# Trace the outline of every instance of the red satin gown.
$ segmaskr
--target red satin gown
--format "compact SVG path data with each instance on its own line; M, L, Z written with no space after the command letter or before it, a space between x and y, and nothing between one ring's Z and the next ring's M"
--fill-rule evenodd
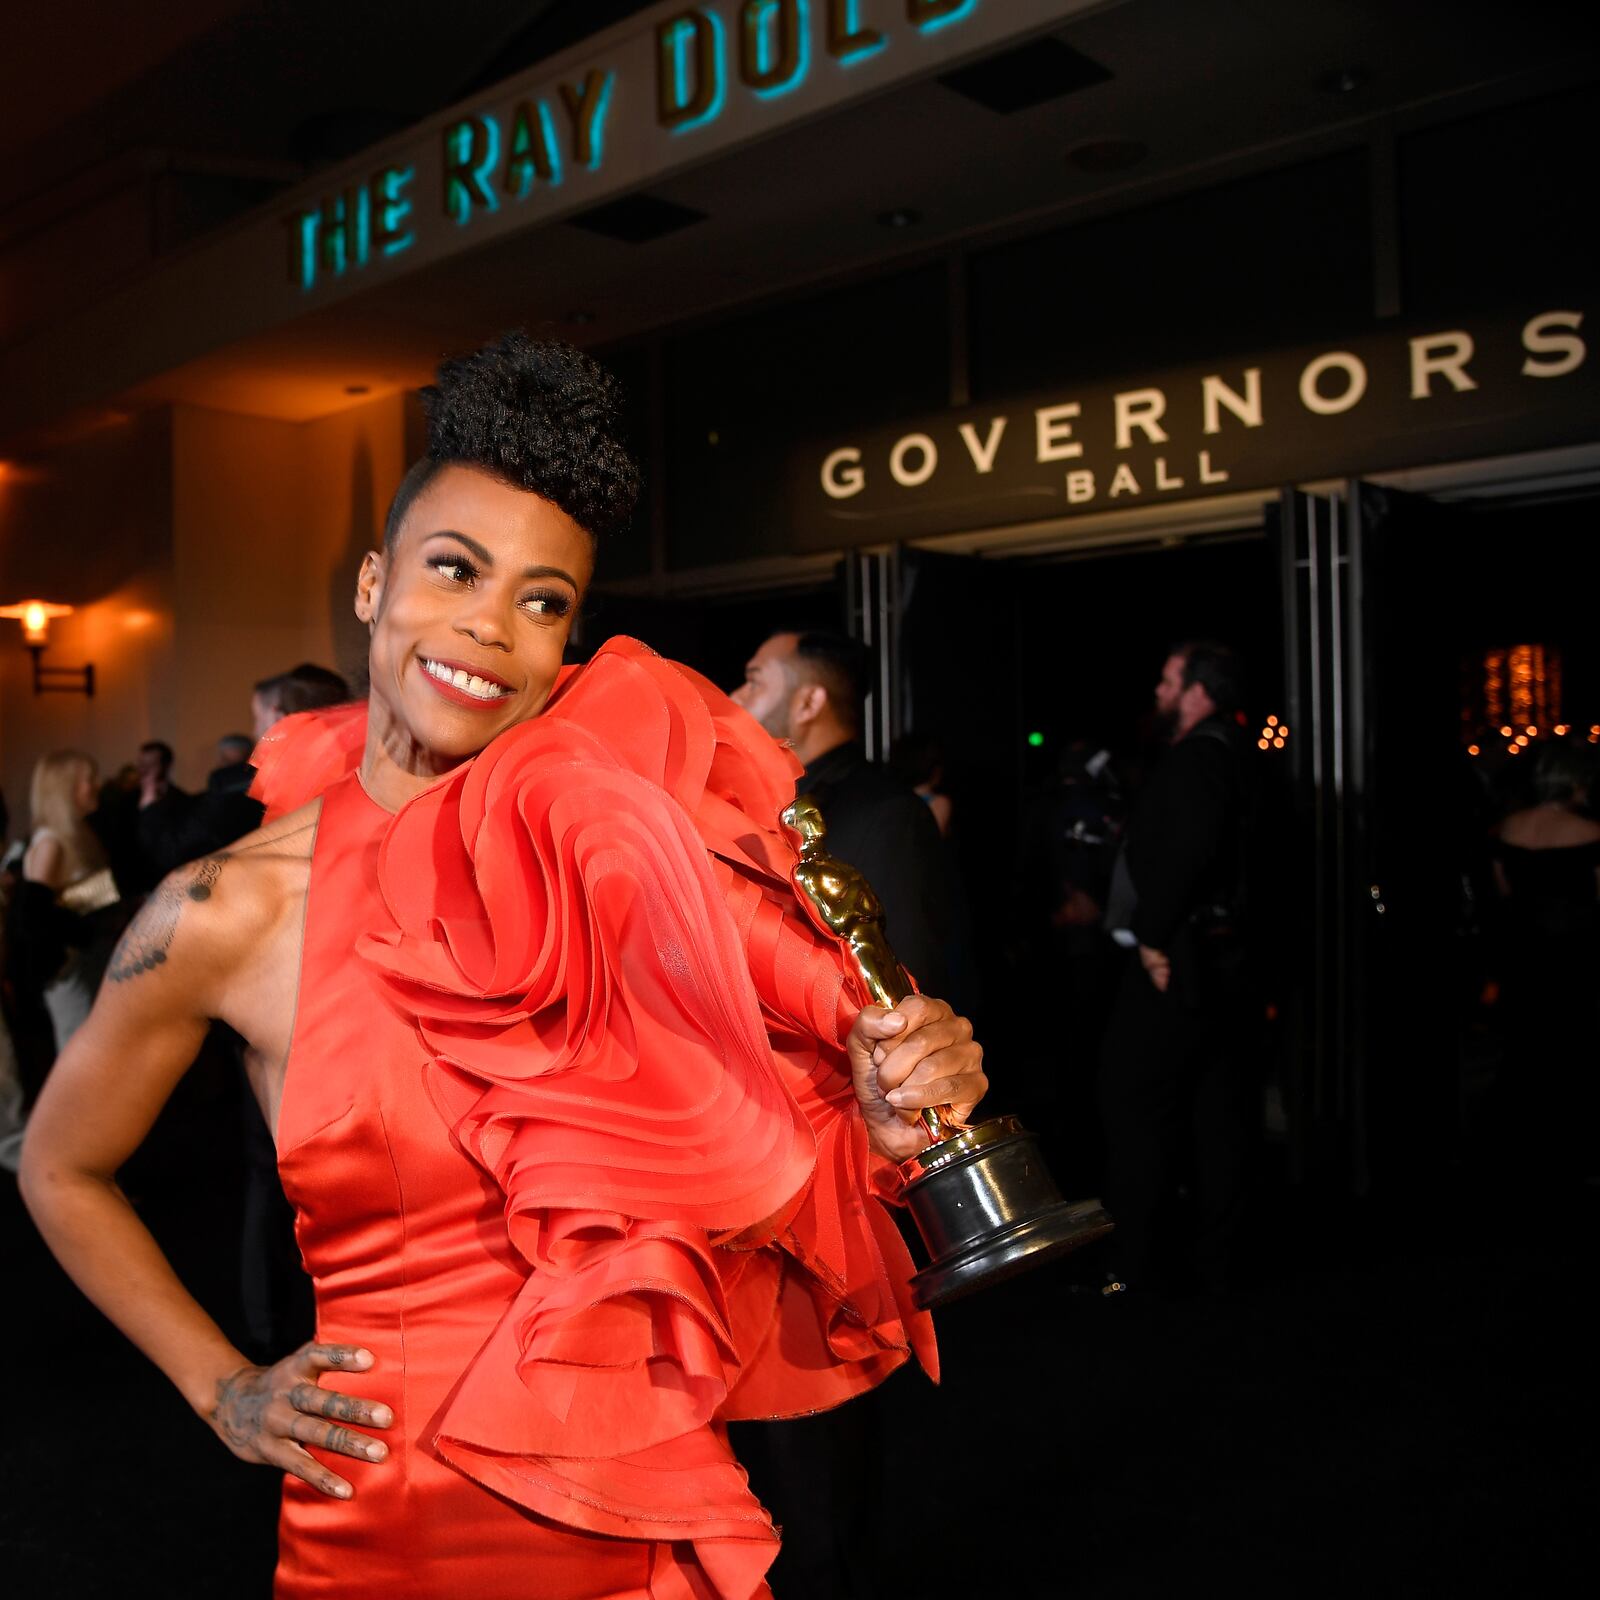
M840 951L802 917L786 879L794 848L776 821L798 766L707 681L623 639L565 678L547 709L389 816L367 797L353 774L365 733L363 708L286 719L258 750L258 790L275 816L320 795L299 995L278 1127L279 1165L317 1297L319 1339L364 1345L378 1358L370 1372L323 1381L391 1405L390 1458L376 1465L323 1455L357 1490L345 1503L285 1479L277 1600L470 1596L477 1600L740 1600L763 1596L778 1536L728 1449L724 1422L815 1412L872 1386L914 1353L936 1375L931 1326L909 1299L911 1265L888 1211L894 1170L868 1150L841 1046L863 996Z

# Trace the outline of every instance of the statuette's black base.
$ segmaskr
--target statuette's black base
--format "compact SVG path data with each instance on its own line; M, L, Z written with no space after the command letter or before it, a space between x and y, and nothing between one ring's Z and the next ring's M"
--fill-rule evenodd
M1063 1202L1031 1135L1014 1117L1001 1117L950 1137L904 1164L907 1203L931 1260L912 1280L913 1295L921 1308L933 1309L1092 1242L1111 1231L1112 1222L1097 1200Z

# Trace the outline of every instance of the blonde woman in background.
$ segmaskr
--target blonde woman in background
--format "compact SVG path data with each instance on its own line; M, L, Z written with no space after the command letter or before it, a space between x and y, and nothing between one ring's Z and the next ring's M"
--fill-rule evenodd
M86 821L98 798L98 770L92 758L77 751L57 751L42 757L34 768L30 796L33 829L23 863L19 908L24 914L24 932L40 957L49 952L57 961L34 961L58 1053L88 1015L119 929L120 919L107 915L121 899L101 845ZM27 891L29 883L49 892L53 907L47 908L38 890Z
M29 789L32 829L17 881L5 909L5 972L12 988L15 1073L22 1095L0 1144L0 1166L17 1169L26 1104L36 1096L56 1056L87 1017L123 921L117 888L99 842L86 820L97 804L97 767L91 757L76 751L56 751L38 760Z

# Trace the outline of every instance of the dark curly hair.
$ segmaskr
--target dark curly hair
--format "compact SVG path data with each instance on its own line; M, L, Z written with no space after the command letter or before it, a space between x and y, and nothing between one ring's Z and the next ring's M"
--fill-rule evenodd
M452 463L473 466L556 505L597 540L623 530L633 514L639 486L638 468L620 437L621 385L590 357L563 342L535 340L514 331L467 355L443 361L434 384L423 389L420 395L427 423L427 453L411 467L392 501L385 527L385 547L391 548L413 502L440 468Z

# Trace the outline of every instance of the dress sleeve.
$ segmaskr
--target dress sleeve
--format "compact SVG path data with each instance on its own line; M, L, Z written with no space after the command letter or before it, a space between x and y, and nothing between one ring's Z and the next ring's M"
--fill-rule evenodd
M257 771L248 794L264 806L264 821L269 823L311 801L359 766L367 732L367 705L362 701L325 710L297 713L279 720L258 742L250 760Z

